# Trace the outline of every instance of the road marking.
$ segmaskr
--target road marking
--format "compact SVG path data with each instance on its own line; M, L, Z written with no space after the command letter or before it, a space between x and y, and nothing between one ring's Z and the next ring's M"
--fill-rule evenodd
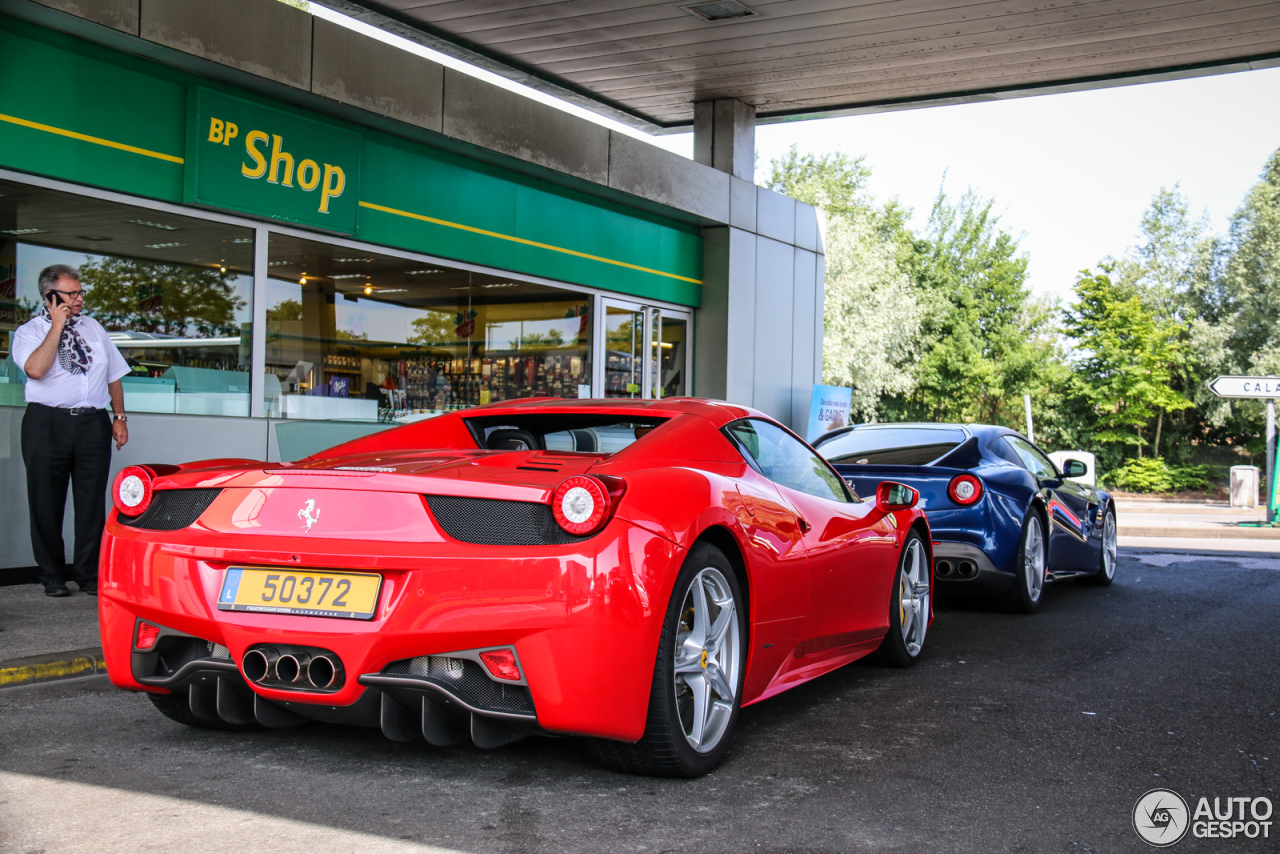
M1269 558L1242 557L1231 555L1194 555L1163 553L1122 553L1121 557L1130 558L1151 566L1166 567L1181 563L1202 563L1208 561L1232 564L1234 568L1280 571L1280 557Z

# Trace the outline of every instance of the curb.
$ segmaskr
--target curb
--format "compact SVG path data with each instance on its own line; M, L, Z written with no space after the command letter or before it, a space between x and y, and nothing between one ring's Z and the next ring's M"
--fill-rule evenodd
M37 656L0 662L0 689L20 686L34 683L106 674L106 665L101 648L90 648L81 650Z
M1212 527L1208 526L1160 527L1128 526L1120 524L1117 531L1119 536L1140 537L1175 538L1271 540L1280 540L1280 528L1249 528L1230 526Z

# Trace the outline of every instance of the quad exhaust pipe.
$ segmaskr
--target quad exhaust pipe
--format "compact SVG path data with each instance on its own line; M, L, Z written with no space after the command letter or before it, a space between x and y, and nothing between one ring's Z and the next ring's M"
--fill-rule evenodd
M267 687L307 690L335 690L341 686L344 677L340 660L330 652L322 650L311 651L299 648L290 648L283 650L271 647L256 647L246 652L242 660L242 669L245 677L251 682Z

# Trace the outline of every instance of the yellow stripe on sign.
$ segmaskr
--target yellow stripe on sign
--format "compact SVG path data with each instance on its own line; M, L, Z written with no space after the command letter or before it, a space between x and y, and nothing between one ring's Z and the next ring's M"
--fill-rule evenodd
M105 660L101 658L78 657L74 659L0 668L0 687L8 687L34 681L41 681L92 674L98 672L105 672Z
M574 250L488 230L375 204L370 202L361 201L357 204L363 207L394 215L413 219L530 246L661 276L701 285L703 280L683 276Z
M185 163L184 158L158 152L76 132L39 123L16 117L0 114L0 120L21 126L78 140L175 163L181 165Z

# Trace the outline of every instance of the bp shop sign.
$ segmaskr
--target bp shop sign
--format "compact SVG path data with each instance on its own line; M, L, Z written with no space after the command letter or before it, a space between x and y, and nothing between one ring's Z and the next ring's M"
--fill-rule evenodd
M184 184L184 202L247 213L348 235L356 234L361 139L359 134L195 86L188 94L188 119Z

